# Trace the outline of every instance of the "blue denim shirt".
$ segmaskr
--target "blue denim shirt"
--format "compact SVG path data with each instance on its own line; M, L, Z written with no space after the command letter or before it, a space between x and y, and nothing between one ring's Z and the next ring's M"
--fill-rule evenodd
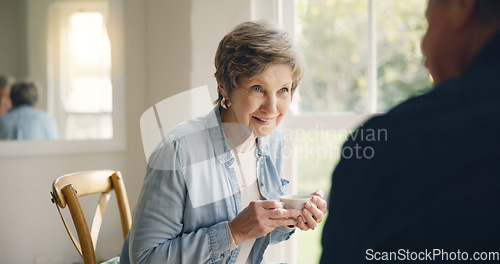
M120 263L234 263L239 253L241 246L231 251L226 222L231 220L243 210L240 191L235 170L231 166L234 160L226 140L221 124L219 108L217 107L206 116L189 120L176 126L167 136L150 157L144 182L134 214L132 226L123 246ZM288 181L280 177L283 151L283 141L280 130L276 129L268 136L258 138L256 155L257 161L257 177L261 195L264 199L275 200L286 193ZM269 243L277 243L288 239L293 232L284 227L278 227L267 235L256 240L253 249L253 263L264 263L263 254Z

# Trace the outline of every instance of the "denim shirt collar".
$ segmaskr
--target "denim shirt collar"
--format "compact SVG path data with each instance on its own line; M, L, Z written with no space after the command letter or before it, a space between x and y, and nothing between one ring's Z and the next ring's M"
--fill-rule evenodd
M230 162L230 166L234 159L233 155L231 154L231 150L227 142L226 137L223 130L221 118L220 113L220 106L215 106L213 110L208 114L207 121L207 126L209 129L210 136L212 141L214 145L215 154L219 162L223 163ZM269 149L269 140L268 136L264 137L257 137L257 157L264 156L268 156L270 152Z

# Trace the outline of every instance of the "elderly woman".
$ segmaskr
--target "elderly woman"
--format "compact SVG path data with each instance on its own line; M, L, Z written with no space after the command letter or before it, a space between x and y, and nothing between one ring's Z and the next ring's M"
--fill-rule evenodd
M269 243L277 243L288 239L297 227L303 230L314 229L322 220L327 207L320 191L316 192L312 202L308 202L302 212L294 209L284 209L278 198L287 192L288 181L282 178L281 165L283 158L283 139L277 126L281 121L289 108L293 94L303 74L303 64L299 52L286 34L261 21L242 23L222 39L216 52L215 63L219 97L215 108L206 116L189 120L176 126L154 152L149 160L147 172L135 212L131 230L125 242L121 257L121 263L264 263L263 254Z

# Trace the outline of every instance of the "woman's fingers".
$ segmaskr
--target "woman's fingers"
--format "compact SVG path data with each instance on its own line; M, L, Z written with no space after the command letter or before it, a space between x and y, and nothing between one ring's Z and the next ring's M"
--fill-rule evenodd
M282 204L278 201L266 200L262 200L258 201L253 201L239 214L231 221L229 222L231 231L235 240L235 241L242 242L249 239L263 236L270 232L279 226L292 225L296 225L297 223L296 217L300 214L300 211L295 209L284 209Z
M262 200L258 201L254 201L257 203L258 202L260 206L266 209L273 209L280 208L284 208L282 203L278 201L274 200Z
M315 222L320 223L322 222L324 214L323 210L314 205L310 202L307 202L305 205L305 209L307 209L308 213L311 214L311 217L314 218Z
M318 190L313 193L310 193L315 196L311 199L313 203L315 203L317 206L323 213L324 214L326 213L327 203L323 198L324 197L324 193L322 190Z
M324 192L320 189L318 190L317 190L313 193L311 193L311 195L315 195L321 197L319 198L323 198L324 196Z
M314 230L317 227L318 223L315 219L313 215L305 208L302 211L302 215L300 215L297 219L297 227L304 231L310 230Z
M272 226L273 227L275 228L281 226L296 226L297 224L297 220L294 218L280 218L276 219L273 219Z
M314 230L320 221L317 220L316 215L313 215L311 211L308 209L304 208L302 211L302 215L309 228ZM316 208L315 210L319 211L320 213L320 215L322 215L320 211ZM311 206L314 207L315 209L315 206ZM321 216L320 216L321 218L323 217Z
M301 215L297 217L297 227L302 230L305 231L309 230L310 229L311 229L308 224L303 215Z
M315 196L310 201L305 203L304 207L302 210L302 215L297 218L297 226L302 230L306 231L310 229L314 230L317 226L317 225L323 221L324 214L326 214L327 202L322 198L324 194L322 190L318 190L311 194Z
M268 210L266 214L266 217L273 219L290 218L296 218L300 213L300 211L296 209L286 209L278 208L276 209Z
M327 206L327 202L323 199L318 196L314 196L311 200L322 213L325 214L326 212Z

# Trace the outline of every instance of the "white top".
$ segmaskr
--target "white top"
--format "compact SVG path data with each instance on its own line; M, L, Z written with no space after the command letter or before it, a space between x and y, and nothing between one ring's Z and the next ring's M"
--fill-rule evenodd
M257 179L257 172L256 168L257 162L255 151L256 151L255 145L249 152L233 154L236 162L233 163L233 167L236 173L241 192L242 203L242 207L246 208L251 201L260 200L262 199L259 189ZM243 242L236 264L250 264L252 260L252 248L256 239L251 239ZM234 242L232 237L230 234L230 241ZM233 247L236 248L236 246L233 242Z

